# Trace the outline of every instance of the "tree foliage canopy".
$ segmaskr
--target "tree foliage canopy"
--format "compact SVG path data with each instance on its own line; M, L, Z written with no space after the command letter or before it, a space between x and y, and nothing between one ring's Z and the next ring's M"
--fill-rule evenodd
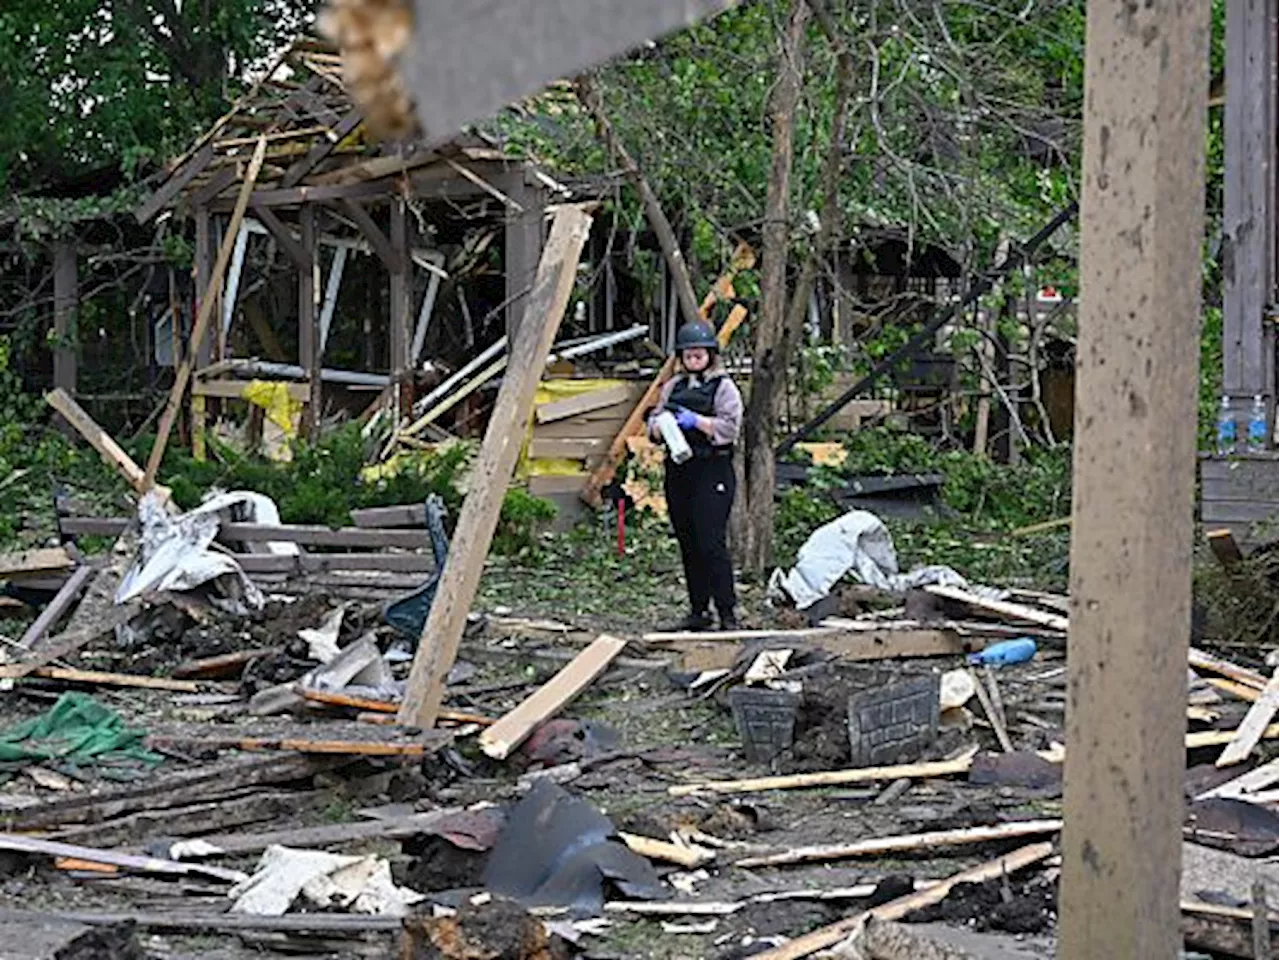
M243 74L300 29L313 4L305 0L10 0L0 7L0 98L8 113L0 129L0 186L8 192L100 193L147 163L182 148L195 131L215 117L238 92Z

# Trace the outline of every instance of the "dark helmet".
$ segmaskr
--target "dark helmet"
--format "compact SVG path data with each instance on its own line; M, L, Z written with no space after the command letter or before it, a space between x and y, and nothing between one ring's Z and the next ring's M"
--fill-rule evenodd
M675 352L678 353L686 349L703 348L718 351L719 345L713 326L705 321L696 321L683 324L677 332L675 340Z

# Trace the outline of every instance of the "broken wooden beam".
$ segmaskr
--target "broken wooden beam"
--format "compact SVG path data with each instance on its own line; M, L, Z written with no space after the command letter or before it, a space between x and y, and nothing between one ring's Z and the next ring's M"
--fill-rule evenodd
M822 651L848 661L866 661L906 657L957 656L981 650L986 642L980 638L962 636L952 629L924 629L912 630L886 629L848 632L840 630L814 633L805 638L791 639L772 635L776 641L798 649L808 648ZM742 641L723 641L714 639L718 634L704 633L701 638L662 643L661 650L678 654L682 670L727 669L733 665L747 644Z
M922 588L928 593L940 598L958 602L970 607L1020 622L1028 622L1067 633L1069 623L1068 617L1042 611L1026 605L1000 600L988 599L959 588L932 584Z
M628 641L607 635L601 635L545 684L481 734L479 741L481 749L489 756L496 759L504 759L529 736L537 726L558 712L602 673L627 645Z
M126 912L84 911L47 911L0 909L0 922L17 924L58 922L83 924L91 926L108 926L123 923L132 923L144 929L178 931L206 934L213 932L258 931L308 934L321 932L334 933L394 932L403 928L403 918L383 915L330 913L290 914L279 916L258 916L225 912L130 911Z
M795 960L832 946L858 930L869 915L884 920L897 920L925 907L943 901L954 887L962 883L977 884L1002 877L1048 858L1054 852L1054 845L1048 841L1028 845L1005 855L955 874L931 886L853 915L755 955L758 960Z
M99 864L107 864L135 872L180 876L201 876L233 883L245 879L244 873L215 866L121 853L113 850L93 848L9 833L0 834L0 850L56 857L67 857Z
M523 434L550 348L569 301L582 249L593 218L583 205L558 206L522 321L512 337L510 361L480 450L471 470L469 488L454 532L453 543L423 630L406 688L405 699L399 716L403 724L430 728L442 703L446 678L454 660L520 450Z
M4 666L5 676L9 678L21 678L53 661L69 656L99 637L130 621L142 611L143 607L140 601L132 600L121 605L112 607L99 619L82 627L69 629L50 638L37 649L30 651L21 662Z
M633 396L633 389L630 383L621 383L564 399L535 405L535 419L539 425L581 415L625 402Z
M1230 529L1217 529L1204 532L1205 540L1224 570L1232 571L1243 561L1244 557Z
M152 776L143 781L92 793L60 798L22 809L5 811L0 818L10 830L46 829L63 824L98 822L144 810L158 809L208 800L232 791L272 784L306 779L341 762L341 758L334 759L291 755L282 757L269 755L247 757L166 775Z
M901 778L915 779L952 776L967 773L972 766L976 748L957 759L882 767L867 767L839 770L723 781L710 781L668 787L668 795L683 796L704 793L741 793L840 785L855 783L895 780Z
M382 819L266 831L255 833L226 833L207 836L205 840L223 856L236 856L259 852L273 845L306 848L320 848L341 844L372 840L404 839L415 835L432 833L438 826L460 812L458 808L444 808L439 810Z
M401 706L398 702L361 697L336 691L326 691L308 687L300 683L294 685L294 691L302 698L313 702L382 714L396 714ZM495 718L472 712L442 708L438 715L438 719L456 722L473 723L487 726L496 723Z
M1013 753L1015 749L1005 726L1004 720L1000 712L996 707L994 699L981 680L970 671L970 677L973 683L975 692L982 707L995 733L1001 748L1007 753Z
M58 622L80 595L95 571L91 565L85 564L76 569L19 639L19 643L22 647L29 648L41 639Z
M191 749L237 749L251 752L262 751L292 751L311 754L332 754L352 756L387 756L420 757L432 754L448 740L448 736L435 736L425 740L375 741L291 737L229 736L196 736L155 735L147 737L146 744L152 748Z
M1237 729L1236 734L1216 761L1216 767L1230 766L1246 759L1261 739L1270 721L1275 717L1280 706L1280 667L1272 675L1259 699L1253 703Z
M200 691L200 685L193 681L99 671L44 666L28 669L26 664L0 665L0 679L30 676L65 682L104 686L116 686L192 693Z
M76 566L75 560L61 547L36 549L0 554L0 579L17 574L27 574L54 571L69 570Z
M773 854L745 858L734 862L736 867L751 868L882 855L945 847L990 842L1059 832L1063 826L1060 818L1006 823L994 826L980 826L954 830L934 831L916 834L884 837L874 837L848 844L830 844L799 847Z
M1224 659L1191 647L1188 654L1188 663L1193 669L1215 673L1260 691L1266 688L1268 680L1265 676Z
M103 460L116 468L122 475L131 488L140 493L146 489L145 472L119 445L110 434L97 424L81 406L61 387L45 394L45 400L99 453Z
M715 859L715 852L701 847L679 845L671 842L626 832L619 832L618 836L632 852L650 859L673 863L688 869L693 869Z

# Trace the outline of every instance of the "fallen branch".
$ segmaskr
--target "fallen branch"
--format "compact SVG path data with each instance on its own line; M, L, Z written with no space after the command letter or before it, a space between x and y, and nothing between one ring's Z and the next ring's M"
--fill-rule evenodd
M645 836L623 832L619 832L618 836L632 852L651 859L674 863L691 870L716 858L715 852L701 847L685 846Z

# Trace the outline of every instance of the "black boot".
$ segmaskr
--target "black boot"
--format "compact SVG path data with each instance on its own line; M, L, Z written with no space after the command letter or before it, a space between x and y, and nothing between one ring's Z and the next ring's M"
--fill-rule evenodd
M731 609L729 612L720 614L719 621L719 628L720 632L736 631L740 629L740 623L735 613Z
M711 629L713 622L711 618L707 613L691 613L680 620L662 627L662 632L699 632Z

